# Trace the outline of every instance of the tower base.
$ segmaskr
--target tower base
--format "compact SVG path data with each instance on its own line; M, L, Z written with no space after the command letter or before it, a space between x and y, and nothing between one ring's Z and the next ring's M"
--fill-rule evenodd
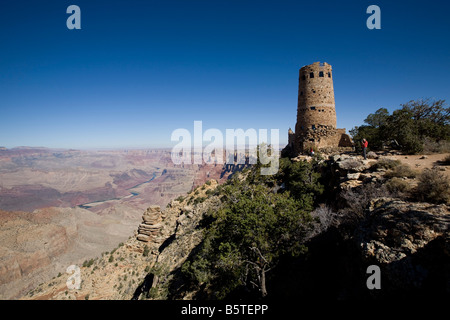
M344 151L344 149L349 150L353 149L353 143L349 135L345 133L345 129L325 128L319 130L310 130L304 131L299 134L296 134L293 149L295 155L303 154L307 154L310 152L311 148L317 151L326 152L338 151L339 150Z

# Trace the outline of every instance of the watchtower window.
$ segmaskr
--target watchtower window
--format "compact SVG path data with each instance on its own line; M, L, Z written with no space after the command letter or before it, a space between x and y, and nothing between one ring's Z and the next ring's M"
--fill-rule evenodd
M314 78L314 72L311 72L310 74L310 78Z
M328 72L328 76L330 79L331 76L331 72Z
M316 107L315 106L311 106L310 109L312 110L316 110Z
M323 71L320 71L319 73L319 77L324 77L324 75Z
M303 95L303 91L301 91L300 94L301 97Z
M314 125L312 125L312 129L315 130L316 130L316 126Z
M306 80L306 76L304 75L302 75L301 79L304 80Z

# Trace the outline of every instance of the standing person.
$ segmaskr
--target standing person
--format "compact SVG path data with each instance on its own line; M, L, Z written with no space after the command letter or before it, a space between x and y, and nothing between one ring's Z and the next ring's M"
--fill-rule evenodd
M363 153L364 160L368 159L366 157L366 151L368 146L368 142L364 137L361 144L361 145Z

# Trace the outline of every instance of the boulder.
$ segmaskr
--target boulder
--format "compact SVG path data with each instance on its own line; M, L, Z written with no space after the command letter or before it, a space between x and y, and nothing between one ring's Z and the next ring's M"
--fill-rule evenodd
M389 263L393 261L394 257L402 257L398 253L412 254L439 236L445 235L448 231L450 223L450 213L447 205L437 205L426 203L420 203L406 202L398 199L386 198L380 198L371 201L368 211L368 218L366 223L361 230L361 247L370 249L364 249L367 255L375 255L380 262L385 263ZM385 246L379 246L380 242ZM390 247L385 245L390 243ZM388 259L382 257L392 257Z
M149 242L149 241L151 237L147 235L139 234L138 233L137 240L145 242Z
M377 159L379 158L377 154L375 152L371 151L369 151L366 156L367 156L368 159Z
M342 171L355 173L356 172L362 172L370 168L371 166L370 162L366 160L356 159L358 158L352 157L341 161L341 160L337 162L338 168Z
M348 180L341 183L340 184L340 188L344 190L346 190L358 187L358 186L362 185L362 181L358 180Z
M361 174L362 173L357 172L355 173L348 173L347 175L347 179L350 180L358 180Z

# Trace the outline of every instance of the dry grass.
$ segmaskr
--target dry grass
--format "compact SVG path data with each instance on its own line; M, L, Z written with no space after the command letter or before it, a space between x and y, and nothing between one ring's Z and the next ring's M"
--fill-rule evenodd
M424 148L422 153L427 154L432 154L437 153L439 154L446 153L450 152L450 141L444 140L437 141L437 142L431 139L426 139L424 144Z
M399 196L408 194L412 191L411 183L399 177L394 177L392 178L386 182L386 186L387 188L391 193Z
M402 163L398 160L390 159L386 159L385 158L378 160L371 168L371 169L376 170L381 168L388 169L392 169L400 165Z
M416 195L420 200L435 203L450 203L450 181L449 177L443 174L439 171L434 169L425 169L419 177L419 181L418 185L416 189Z
M419 174L408 165L406 164L399 164L391 169L385 173L385 177L390 179L391 178L400 178L404 177L409 178L414 178Z
M371 184L373 183L364 185L359 188L352 188L345 191L341 193L342 198L346 200L347 206L343 209L339 210L345 218L346 222L354 223L359 221L364 218L365 214L364 213L372 199L383 197L391 197L392 195L388 188L383 184Z

